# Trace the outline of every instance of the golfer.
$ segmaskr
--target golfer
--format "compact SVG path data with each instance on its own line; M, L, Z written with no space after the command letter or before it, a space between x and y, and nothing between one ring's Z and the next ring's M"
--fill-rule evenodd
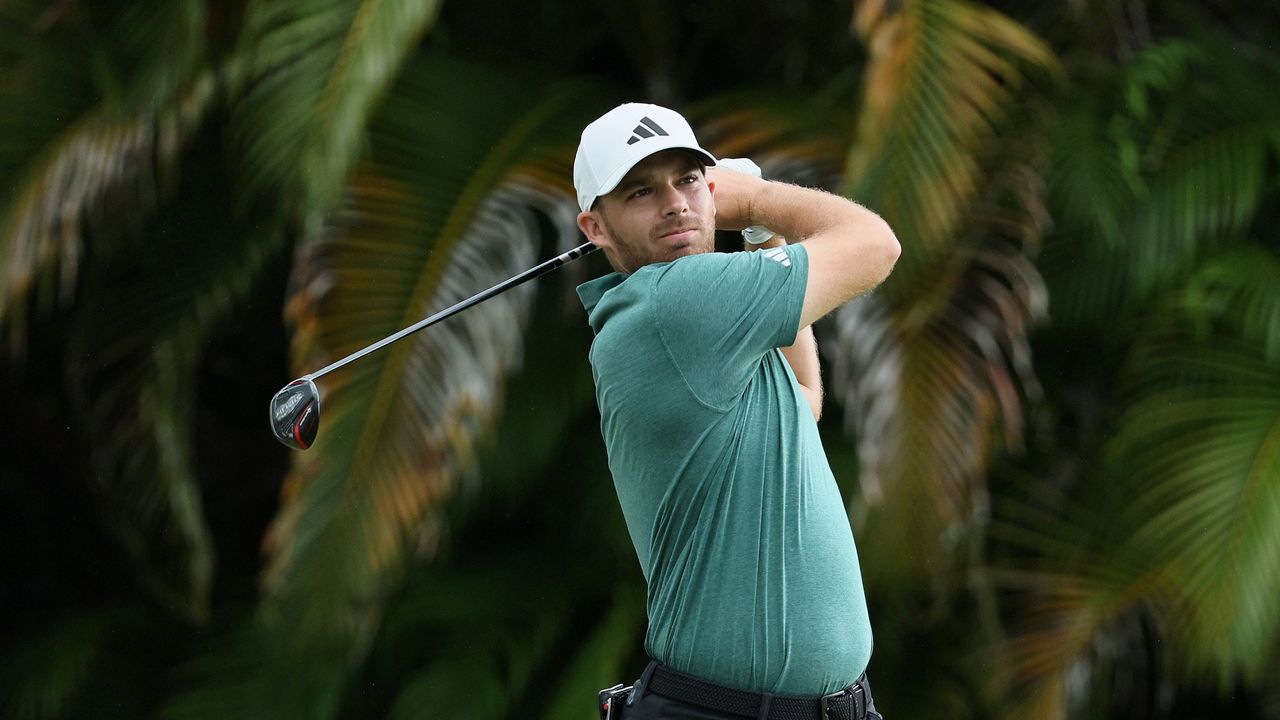
M900 253L894 233L877 215L841 197L720 168L680 114L656 105L626 103L584 128L573 169L583 234L603 250L615 272L577 288L595 334L590 355L609 464L625 520L648 586L646 651L653 660L628 692L620 690L607 711L615 718L748 718L878 719L864 672L872 653L872 637L854 540L842 500L819 438L822 390L812 323L885 279ZM762 226L777 233L753 252L714 253L714 230Z

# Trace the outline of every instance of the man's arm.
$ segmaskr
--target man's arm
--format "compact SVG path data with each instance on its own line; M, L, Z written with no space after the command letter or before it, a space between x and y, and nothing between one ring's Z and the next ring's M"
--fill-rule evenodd
M816 421L820 419L822 414L823 392L818 351L815 337L811 325L806 325L797 332L795 341L792 345L780 348L798 382ZM766 249L784 246L787 242L780 234L776 234L764 244L744 246L749 250Z
M822 413L823 393L816 341L811 326L806 326L797 333L796 342L792 345L780 349L789 364L813 413L815 420L820 420Z
M887 277L900 253L899 243L889 226L876 214L847 199L825 192L782 183L765 181L743 173L712 168L707 173L714 193L718 229L733 229L761 225L804 245L808 256L808 276L800 326L804 328L854 297L872 289Z

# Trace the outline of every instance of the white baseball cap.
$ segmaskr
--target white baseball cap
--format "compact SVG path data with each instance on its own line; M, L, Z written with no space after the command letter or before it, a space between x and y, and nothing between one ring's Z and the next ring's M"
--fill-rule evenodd
M715 157L700 146L688 122L677 112L654 104L629 103L618 106L591 123L583 130L574 165L574 183L580 207L584 211L589 210L597 198L612 191L632 167L649 156L667 149L686 149L700 156L709 167L718 163Z

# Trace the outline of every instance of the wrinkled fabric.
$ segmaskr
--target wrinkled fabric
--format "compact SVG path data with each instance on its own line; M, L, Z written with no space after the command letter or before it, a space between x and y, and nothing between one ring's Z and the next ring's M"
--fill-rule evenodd
M646 649L652 657L680 671L735 688L792 695L824 695L851 684L868 666L872 640L856 549L841 495L825 456L814 417L780 348L795 342L807 279L807 254L800 244L767 251L701 254L647 266L630 275L615 273L578 287L595 336L590 353L609 464L627 526L648 585Z

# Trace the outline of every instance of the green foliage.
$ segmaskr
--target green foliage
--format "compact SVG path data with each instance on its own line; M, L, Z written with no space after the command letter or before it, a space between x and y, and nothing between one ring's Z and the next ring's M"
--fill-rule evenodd
M204 57L203 29L204 5L197 0L154 0L118 8L110 4L6 3L0 10L0 57L6 58L0 78L0 183L6 190L0 202L0 320L11 325L11 348L20 349L28 296L39 292L48 308L56 292L63 304L69 301L86 252L86 230L102 245L117 237L121 228L106 217L145 215L156 206L185 144L209 109L217 79Z
M32 720L64 716L89 676L96 672L103 656L110 618L104 615L72 618L51 632L21 647L6 658L4 668L0 675L0 685L5 695L4 716L16 720Z
M846 167L845 186L849 194L884 216L906 249L894 273L880 290L841 309L835 316L836 335L824 346L832 363L833 389L851 420L846 429L857 435L862 464L858 478L866 500L874 506L860 534L883 539L904 552L867 557L862 563L872 585L895 590L948 576L955 562L964 563L988 513L985 480L990 461L1001 448L1020 448L1025 398L1037 398L1038 387L1032 368L1028 334L1045 312L1044 284L1032 260L1049 220L1042 204L1037 148L1044 123L1025 77L1051 77L1060 70L1048 47L1028 29L986 7L960 2L921 2L895 6L868 2L859 11L856 23L871 49L858 137ZM934 589L947 596L952 590L935 582ZM894 594L890 607L906 600Z
M290 313L298 327L295 355L316 368L533 265L541 245L534 207L554 205L536 190L500 187L523 163L536 161L548 142L564 141L561 128L579 126L582 107L568 101L577 88L549 88L526 79L506 79L438 57L416 62L373 126L371 160L351 178L346 203L323 240L309 247L298 267ZM389 583L394 583L416 535L432 532L429 511L449 496L457 468L467 464L477 435L489 423L505 377L518 363L522 327L527 316L532 286L504 294L470 311L465 322L449 321L321 381L326 432L311 453L297 456L288 500L270 534L272 557L267 574L267 613L284 621L301 644L311 634L368 637ZM502 90L484 95L469 92L478 83ZM454 110L448 115L435 115L429 109L442 102ZM558 228L572 228L560 212Z
M79 314L69 336L68 386L78 413L96 441L90 455L105 522L135 560L143 583L163 606L191 623L207 621L215 555L205 517L201 488L194 471L192 434L201 358L211 335L249 291L250 282L270 259L271 245L217 211L219 204L230 203L230 190L217 184L186 177L175 191L175 202L159 211L119 254L88 269L83 291L97 301ZM211 152L207 144L195 152Z
M1089 328L1103 317L1137 322L1134 310L1186 277L1187 272L1211 254L1243 238L1256 223L1270 178L1265 165L1280 146L1280 106L1269 91L1276 76L1225 50L1221 42L1192 43L1185 40L1172 40L1145 50L1118 72L1082 85L1072 93L1052 142L1051 202L1061 209L1055 241L1046 248L1046 270L1051 278L1052 316L1066 330Z
M167 618L150 615L137 606L108 605L85 613L70 612L8 653L0 667L0 709L6 718L26 720L88 717L118 720L150 716L158 697L156 681L168 672L167 665L180 650L188 636Z
M70 330L40 362L64 368L68 433L113 544L74 551L101 558L124 549L137 581L112 590L150 603L144 612L114 596L54 607L0 656L0 714L17 718L591 717L595 689L633 677L643 664L644 591L600 446L586 349L590 340L570 287L605 268L595 256L322 379L324 429L314 449L293 455L277 508L210 471L264 457L265 430L223 428L238 457L209 462L210 377L279 386L285 367L224 368L215 347L257 336L228 320L253 315L290 349L291 371L311 371L577 243L569 177L577 131L617 96L666 102L684 109L718 155L755 157L771 176L840 189L888 218L905 250L891 281L818 327L830 384L823 436L851 503L878 645L870 674L889 715L1158 718L1217 701L1222 714L1275 713L1280 575L1280 249L1275 240L1280 111L1274 13L1244 4L983 4L958 0L854 3L853 37L845 38L850 4L761 10L761 34L723 35L741 6L607 2L591 14L559 3L518 8L418 0L48 2L0 2L0 318L13 357L45 319ZM228 565L228 547L258 543L265 557ZM264 308L246 306L287 276L289 288ZM262 520L218 520L214 506Z
M856 17L857 27L873 55L865 78L864 101L858 135L846 169L846 194L855 197L887 219L913 252L904 253L884 291L899 302L922 290L946 266L951 247L972 202L984 183L983 156L1013 105L1028 73L1043 74L1057 72L1056 59L1042 40L1010 18L981 5L955 0L927 0L899 4L870 2L862 4Z
M1271 600L1280 589L1280 549L1271 530L1280 518L1280 366L1266 358L1249 305L1268 307L1280 299L1280 278L1274 257L1252 251L1223 258L1196 274L1168 298L1136 339L1121 377L1123 407L1102 450L1099 474L1085 483L1078 503L1053 502L1062 509L1048 514L1020 501L1006 505L1003 537L1033 552L1041 567L999 574L1008 585L1035 595L1009 647L1016 673L1042 683L1060 683L1071 665L1087 661L1100 673L1102 639L1144 616L1153 619L1187 678L1212 680L1225 695L1239 680L1258 685L1274 660L1277 613ZM1110 657L1106 664L1124 666L1124 657ZM1241 260L1252 260L1244 272Z
M1280 609L1270 600L1280 593L1280 539L1271 531L1280 521L1280 365L1260 351L1264 341L1241 299L1275 307L1280 300L1280 274L1275 258L1227 278L1220 267L1241 267L1232 257L1220 266L1207 269L1219 297L1238 300L1206 306L1198 303L1206 278L1196 277L1180 299L1171 327L1157 325L1135 346L1125 380L1133 392L1106 455L1115 475L1123 473L1133 489L1132 500L1119 522L1133 528L1134 554L1146 558L1168 587L1171 634L1182 643L1184 661L1198 673L1215 675L1221 689L1229 690L1236 677L1259 683L1273 659L1273 638L1280 629Z
M375 107L421 37L435 23L440 3L436 0L312 0L300 3L293 0L253 0L247 7L233 82L244 91L237 98L232 132L243 153L243 198L246 203L256 202L261 193L281 193L286 211L300 213L313 229L333 205L363 147L363 134Z

